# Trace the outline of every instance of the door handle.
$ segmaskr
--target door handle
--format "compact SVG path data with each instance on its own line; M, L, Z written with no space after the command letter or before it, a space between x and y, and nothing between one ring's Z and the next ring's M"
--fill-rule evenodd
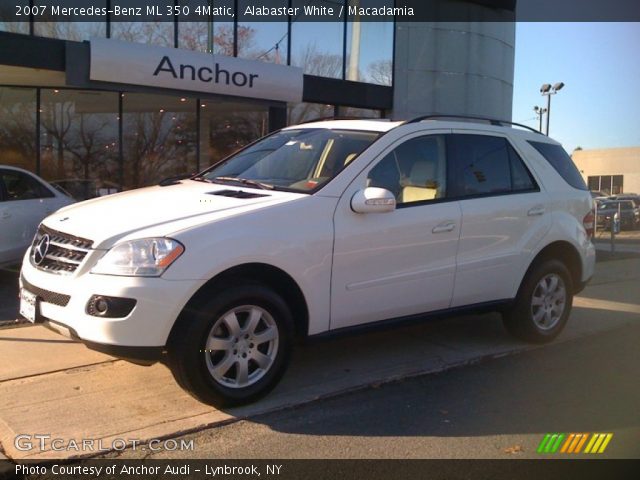
M527 212L528 217L529 216L534 216L543 215L545 212L545 208L542 206L536 206L532 208Z
M456 225L454 222L447 222L439 225L438 225L432 229L432 233L441 233L450 232L454 230Z
M11 217L11 213L5 210L5 211L2 212L2 217L0 218L7 219Z

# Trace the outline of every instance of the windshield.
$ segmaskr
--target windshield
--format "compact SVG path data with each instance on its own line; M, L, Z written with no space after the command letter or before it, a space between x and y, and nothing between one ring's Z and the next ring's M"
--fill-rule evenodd
M305 192L313 190L326 183L381 135L377 132L339 130L321 129L284 130L263 139L201 174L200 178L217 183L237 183L252 187L281 189Z

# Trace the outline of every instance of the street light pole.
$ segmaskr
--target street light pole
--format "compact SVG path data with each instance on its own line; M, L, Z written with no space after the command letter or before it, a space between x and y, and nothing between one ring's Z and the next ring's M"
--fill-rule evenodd
M562 82L558 82L552 86L551 84L543 84L540 89L540 91L543 96L547 96L547 106L546 111L547 115L546 120L546 134L548 137L549 133L551 96L556 94L566 85Z
M545 108L538 106L534 106L534 111L536 114L538 118L539 122L539 132L542 133L542 128L543 116L546 111L547 113L547 108Z
M547 100L546 125L546 135L549 136L550 115L551 101L551 94L550 92L547 96Z

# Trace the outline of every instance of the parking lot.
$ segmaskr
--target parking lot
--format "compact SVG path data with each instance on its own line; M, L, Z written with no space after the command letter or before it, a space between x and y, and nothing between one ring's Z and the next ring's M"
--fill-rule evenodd
M295 354L293 363L283 382L265 400L240 408L218 410L192 399L176 385L169 371L162 365L141 367L93 352L40 326L26 326L0 329L0 420L0 442L5 453L13 459L37 459L95 455L95 451L22 450L16 447L15 438L20 433L45 433L67 440L96 439L110 446L115 439L146 441L155 438L173 437L223 425L270 412L282 411L368 387L376 387L392 381L460 368L486 360L549 347L539 347L515 341L504 332L498 314L468 316L357 336L340 338L300 348ZM599 262L594 280L574 302L574 310L567 328L553 345L576 339L591 337L637 323L640 319L640 301L637 294L640 280L640 259L630 259ZM73 422L68 413L73 411Z

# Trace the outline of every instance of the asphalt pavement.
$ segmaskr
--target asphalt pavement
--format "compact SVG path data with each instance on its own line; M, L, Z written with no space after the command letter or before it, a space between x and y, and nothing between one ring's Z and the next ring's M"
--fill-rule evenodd
M544 435L551 432L605 432L614 434L607 448L598 458L640 458L640 324L635 323L595 336L577 339L512 356L499 358L437 374L421 376L352 393L181 437L184 441L194 439L195 447L192 451L155 453L126 450L120 458L327 458L541 458L536 450ZM570 458L595 458L582 452Z

